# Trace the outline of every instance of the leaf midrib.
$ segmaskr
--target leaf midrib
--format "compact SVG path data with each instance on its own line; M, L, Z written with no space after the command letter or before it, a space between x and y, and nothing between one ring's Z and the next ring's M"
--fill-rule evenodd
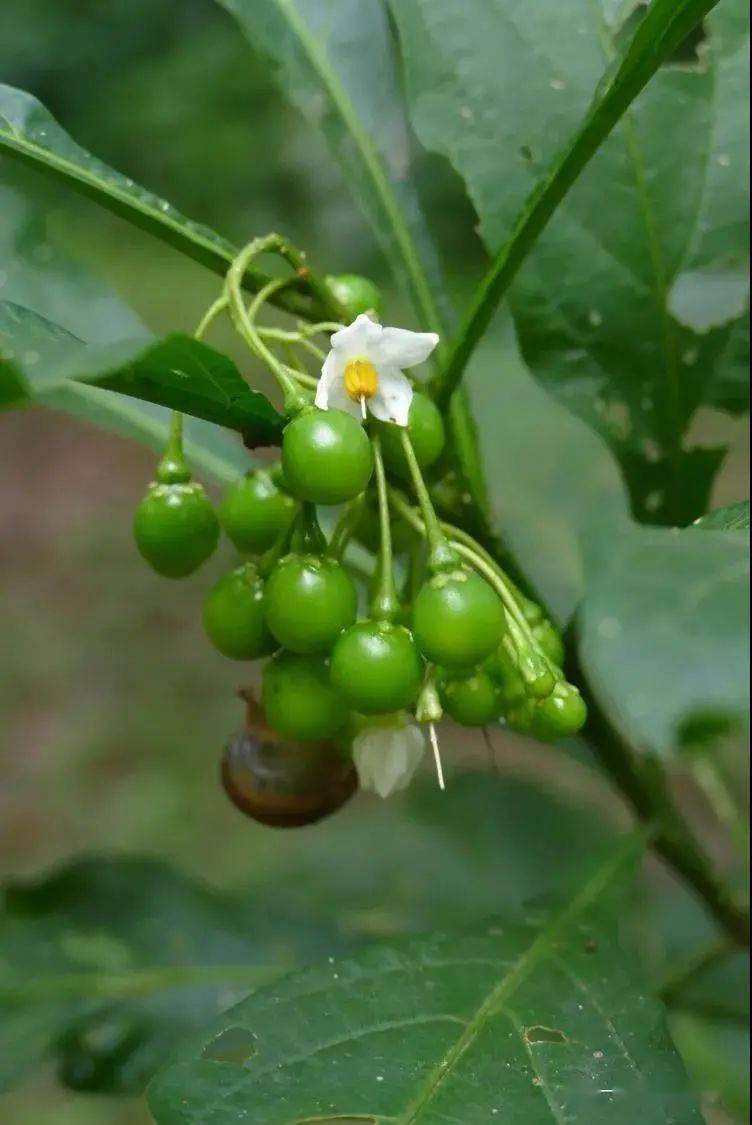
M647 845L653 830L642 828L623 839L618 847L595 871L565 907L553 916L509 970L494 987L467 1023L464 1030L444 1057L428 1075L417 1095L399 1118L400 1125L412 1125L419 1120L422 1113L490 1018L503 1008L504 1004L541 961L552 954L554 942L558 934L589 906L601 891L605 890L617 872L634 861Z

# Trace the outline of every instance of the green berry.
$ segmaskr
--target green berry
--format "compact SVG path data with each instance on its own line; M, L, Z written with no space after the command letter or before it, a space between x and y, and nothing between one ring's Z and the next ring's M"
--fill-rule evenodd
M587 708L578 689L564 680L556 684L551 694L535 706L534 730L538 735L551 738L573 736L584 726L587 718Z
M501 690L486 670L481 668L468 675L443 675L439 684L441 701L445 711L457 722L465 726L483 726L498 719L502 710L502 701Z
M332 738L344 726L348 716L348 709L342 697L330 681L328 664L325 658L319 656L296 654L282 649L265 664L262 680L262 702L268 724L282 737L306 741L314 741Z
M204 604L203 615L204 628L210 640L217 650L228 658L240 660L252 660L268 654L278 647L264 620L264 589L263 582L253 564L247 562L220 579L210 591Z
M454 571L447 574L436 575L423 585L415 600L412 617L415 640L426 658L446 668L462 668L479 664L499 646L504 629L504 613L500 600L490 586L477 575L468 571Z
M415 392L410 406L407 429L419 466L423 469L427 469L437 460L443 449L445 438L445 429L441 413L432 400L422 393ZM386 467L394 475L408 482L411 478L410 471L403 450L401 436L401 427L388 423L378 423L383 456Z
M564 645L560 634L549 620L543 619L533 626L532 632L538 644L543 652L553 664L560 668L563 666L565 654Z
M311 653L329 651L340 633L355 622L357 610L357 593L354 583L343 566L333 559L309 554L291 554L280 561L269 576L266 586L265 610L267 625L282 646L298 653Z
M331 680L353 708L365 714L378 714L400 710L413 704L419 692L423 676L423 664L416 645L409 631L403 626L383 622L365 621L356 624L341 635L332 653Z
M381 308L382 300L380 291L376 285L368 279L358 275L351 274L347 275L330 276L325 279L337 301L342 305L350 320L354 320L359 314L372 312L378 314Z
M218 508L219 520L229 538L240 551L259 555L275 544L288 529L296 511L297 504L286 492L278 488L268 470L258 468L248 473L228 487Z
M535 730L535 717L536 706L533 700L527 697L508 708L505 713L507 724L513 729L524 734L533 734Z
M146 495L137 508L134 521L134 535L138 549L144 558L156 572L165 577L176 578L186 577L198 569L215 550L219 535L219 526L214 509L202 486L196 482L163 484L157 482L150 485Z
M353 498L365 489L370 479L373 465L370 442L361 424L353 416L335 409L325 411L315 410L302 412L288 424L284 432L282 451L282 462L285 479L292 493L300 499L319 504L337 504Z

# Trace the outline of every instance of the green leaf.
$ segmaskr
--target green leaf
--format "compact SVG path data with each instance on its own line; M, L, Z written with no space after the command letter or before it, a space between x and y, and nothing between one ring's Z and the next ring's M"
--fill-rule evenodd
M0 153L19 160L56 179L131 223L152 234L218 274L224 275L238 249L211 229L185 217L169 203L141 187L87 152L72 139L38 100L24 91L0 83ZM275 294L271 302L295 312L311 311L311 305L302 294L287 292ZM270 278L258 270L248 270L244 279L245 287L257 292Z
M45 400L45 394L71 379L165 406L243 433L250 446L279 444L284 421L263 395L250 389L231 359L189 336L176 333L156 342L148 339L120 340L104 345L87 345L29 310L8 302L0 302L0 381L7 370L29 389L26 398Z
M750 508L749 501L744 501L735 504L713 510L696 521L694 526L702 529L736 531L750 531Z
M310 831L277 833L247 821L244 826L247 852L255 856L250 885L231 893L217 893L174 872L164 862L124 859L79 859L41 880L10 884L0 916L0 1085L15 1082L25 1070L48 1058L56 1059L64 1080L100 1089L136 1089L162 1064L178 1036L200 1026L279 968L290 968L371 942L453 924L459 900L468 925L486 917L490 906L512 908L529 896L555 893L596 850L612 840L612 830L597 817L526 781L477 773L451 776L447 793L417 781L405 795L388 802L361 801Z
M650 999L614 934L614 898L628 886L645 836L622 840L559 911L528 910L520 917L468 932L420 938L400 946L376 948L350 960L330 962L262 989L215 1022L152 1083L148 1099L158 1125L199 1121L230 1125L250 1117L258 1125L345 1118L373 1122L461 1121L465 1125L513 1118L534 1125L550 1121L702 1121L657 1005ZM245 1041L247 1058L228 1061L222 1057L222 1044L232 1038Z
M274 63L283 91L313 124L322 130L336 160L399 279L412 298L423 328L441 332L441 317L434 298L439 271L421 213L418 197L410 178L411 166L410 137L404 117L399 80L387 18L381 0L274 0L262 5L251 0L218 0L237 19L246 36Z
M694 413L702 403L743 406L746 391L731 339L743 299L741 279L746 267L746 129L742 111L748 46L739 0L730 0L706 18L707 38L694 65L662 65L688 30L714 7L712 0L654 0L621 57L623 5L591 2L477 5L472 21L451 1L391 0L404 50L413 120L426 147L445 154L463 177L481 220L481 233L495 260L471 307L442 386L453 386L504 293L509 292L524 358L545 387L606 437L627 472L635 513L652 522L687 522L702 512L720 457L698 457L684 443ZM630 103L652 75L652 82L630 109ZM508 287L529 254L514 286Z
M601 438L549 396L531 378L520 359L508 321L500 323L476 354L467 381L479 450L489 488L489 509L516 559L524 560L525 574L562 626L577 612L582 659L592 687L614 721L637 748L668 753L681 747L680 728L688 721L710 711L736 722L744 713L748 699L746 607L748 548L744 535L640 527L631 521L624 486L613 458Z

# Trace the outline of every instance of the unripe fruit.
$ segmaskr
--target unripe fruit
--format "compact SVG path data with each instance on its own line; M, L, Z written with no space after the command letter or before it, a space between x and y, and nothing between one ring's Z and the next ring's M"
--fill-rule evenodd
M169 483L152 483L136 511L134 522L134 535L138 549L143 557L156 572L165 577L176 578L186 577L198 569L215 550L219 535L219 525L212 505L202 486L198 482Z
M333 737L344 725L347 719L348 709L343 699L330 681L328 664L323 657L297 654L282 650L269 660L263 669L262 690L262 701L267 721L282 737L306 741L326 740Z
M282 450L282 465L286 483L292 493L300 499L319 504L337 504L353 498L365 489L370 479L373 466L370 442L361 424L353 417L342 410L306 411L296 416L287 426L284 432Z
M418 464L423 470L429 467L440 457L445 441L445 429L441 413L431 399L419 392L414 392L409 411L407 429ZM381 438L381 446L385 465L391 473L408 482L411 478L409 467L403 451L401 435L402 427L387 423L378 423L377 427Z
M534 731L542 737L552 738L574 736L584 725L587 718L587 708L578 689L569 683L563 681L556 684L550 696L536 705L534 715Z
M228 487L219 506L218 513L220 522L226 533L238 550L259 555L274 545L288 529L296 511L297 505L293 498L278 487L267 470L257 469L248 473Z
M358 315L371 312L378 314L381 308L382 300L380 291L376 285L367 278L353 274L330 276L325 279L336 299L343 307L349 320L355 320Z
M455 571L436 575L423 585L415 600L412 617L415 640L427 659L445 668L462 668L479 664L499 646L504 630L504 612L499 598L487 583L477 575L468 571Z
M419 692L423 676L423 664L417 648L409 631L403 626L384 622L364 621L353 626L341 635L332 653L331 670L332 682L347 700L352 708L364 714L378 714L400 710L413 704Z
M564 662L565 652L563 641L559 633L549 620L543 619L533 626L532 631L534 636L542 651L554 665L561 668Z
M209 593L204 604L203 619L205 630L212 644L226 657L239 660L252 660L274 651L277 645L264 620L264 585L253 564L247 563L237 568L219 580Z
M487 672L481 668L466 676L460 675L443 675L439 682L440 698L445 711L457 722L465 726L482 726L496 721L500 716L502 709L501 689Z
M340 633L355 621L357 610L357 593L354 583L343 566L333 559L309 554L291 554L282 559L273 570L266 583L265 612L268 627L283 647L299 653L312 653L329 651Z

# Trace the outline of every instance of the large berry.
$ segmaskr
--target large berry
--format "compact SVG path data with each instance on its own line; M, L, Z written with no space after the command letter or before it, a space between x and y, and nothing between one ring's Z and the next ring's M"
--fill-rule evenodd
M332 653L331 680L353 709L366 714L377 714L397 711L411 706L417 697L423 677L423 662L410 632L402 626L383 622L363 621L353 626L341 635Z
M498 596L485 581L473 572L465 571L438 574L422 586L414 602L412 620L415 639L426 659L447 668L462 668L479 664L498 647L504 630L504 611Z
M380 312L382 300L380 291L376 285L367 278L353 274L329 276L326 280L335 297L345 310L349 320L355 320L358 315L371 312L376 314Z
M354 583L343 566L333 559L309 554L290 554L279 562L269 577L266 586L265 609L267 625L282 646L300 654L329 651L340 633L355 621L357 609L357 593Z
M165 577L176 578L186 577L198 569L216 548L219 535L219 525L213 506L201 485L196 482L166 484L156 482L150 485L146 495L137 508L134 521L134 536L140 553L156 572Z
M326 411L314 410L302 412L288 424L284 432L282 451L282 462L285 480L292 493L299 498L318 504L337 504L353 498L364 490L370 479L373 465L370 443L362 425L353 417L343 411L334 409Z

